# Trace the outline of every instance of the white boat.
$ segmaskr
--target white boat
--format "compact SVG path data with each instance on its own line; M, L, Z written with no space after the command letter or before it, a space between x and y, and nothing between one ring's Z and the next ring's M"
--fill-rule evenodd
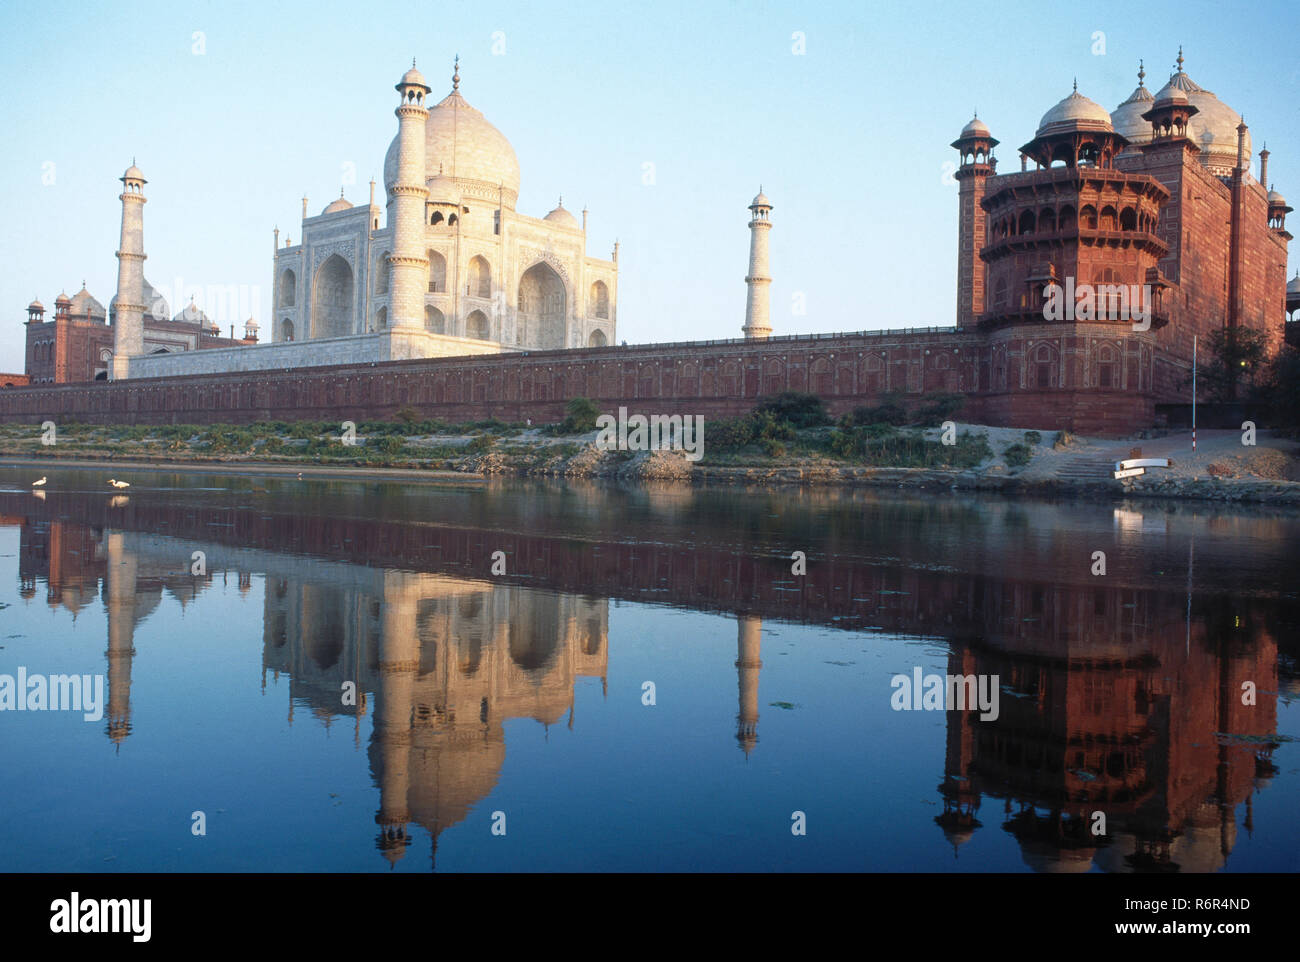
M1114 467L1115 472L1139 468L1154 468L1156 467L1167 468L1171 466L1171 461L1167 458L1139 458L1135 459L1128 459L1116 461Z
M1113 473L1114 479L1120 479L1145 475L1145 469L1141 467L1122 469L1117 468Z

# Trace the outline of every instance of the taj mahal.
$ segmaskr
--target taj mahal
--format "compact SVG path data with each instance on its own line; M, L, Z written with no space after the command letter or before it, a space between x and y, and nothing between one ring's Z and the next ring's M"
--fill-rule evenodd
M122 231L112 353L104 352L105 379L149 378L599 346L614 342L617 313L617 244L608 261L586 254L586 210L581 221L561 203L540 219L517 212L521 168L510 141L461 95L458 58L449 95L430 106L431 88L413 62L396 86L398 129L384 161L385 207L378 206L372 180L368 204L354 204L341 195L311 217L305 196L299 241L275 233L271 339L258 343L256 322L246 329L244 340L205 345L205 350L151 350L143 329L154 312L143 267L144 174L133 162L122 178Z
M341 196L312 218L304 214L300 244L276 248L274 289L275 343L390 332L486 341L494 348L548 349L603 345L613 340L618 263L591 257L585 251L586 226L561 204L540 219L516 212L521 170L510 141L461 95L458 60L449 95L426 109L430 89L414 65L400 80L399 131L388 148L383 173L387 203L382 220L372 191L368 206L355 206ZM436 356L448 346L437 340L410 340L413 356L423 344L431 350L418 356Z

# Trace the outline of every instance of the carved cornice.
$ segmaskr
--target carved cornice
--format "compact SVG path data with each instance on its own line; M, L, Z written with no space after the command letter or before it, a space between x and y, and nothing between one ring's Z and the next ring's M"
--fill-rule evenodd
M350 240L313 246L312 255L313 270L331 256L338 254L355 270L355 242Z

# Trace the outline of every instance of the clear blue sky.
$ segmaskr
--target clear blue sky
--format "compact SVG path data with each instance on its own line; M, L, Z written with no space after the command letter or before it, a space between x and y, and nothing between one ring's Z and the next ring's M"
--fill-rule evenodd
M1133 90L1138 59L1145 57L1151 89L1162 85L1183 43L1188 74L1244 115L1256 144L1272 150L1270 178L1282 192L1300 201L1300 68L1291 48L1300 20L1291 2L1265 2L1229 12L1221 3L1038 3L883 5L781 2L517 3L39 3L10 1L0 11L0 72L3 76L5 147L0 164L9 197L0 250L7 269L0 276L0 370L21 370L25 306L35 294L47 305L82 282L106 305L115 289L121 173L134 156L147 175L146 275L171 298L176 284L258 286L258 322L268 319L273 227L297 240L304 191L314 215L338 192L347 162L356 166L348 197L363 201L396 128L393 85L415 55L438 97L448 92L453 54L462 55L462 94L512 141L522 168L521 212L541 217L562 193L570 210L590 207L589 254L607 257L616 238L621 241L618 338L631 342L738 336L744 315L748 204L761 182L772 201L773 325L776 333L952 324L955 309L956 189L943 175L957 154L948 147L975 107L1001 143L1002 170L1018 168L1016 148L1032 137L1039 117L1078 82L1080 91L1111 110ZM806 316L791 313L796 291L806 296ZM1105 32L1105 55L1093 54L1095 31ZM645 163L655 164L655 184L642 184ZM803 33L806 53L793 54L795 31ZM204 33L205 53L193 53L195 31ZM497 31L504 33L504 55L492 52Z

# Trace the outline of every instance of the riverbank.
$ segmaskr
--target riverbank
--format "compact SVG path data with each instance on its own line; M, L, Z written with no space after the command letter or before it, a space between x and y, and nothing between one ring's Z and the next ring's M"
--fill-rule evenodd
M966 424L943 428L892 429L893 448L869 448L855 458L827 427L791 432L778 444L704 446L704 457L692 462L680 451L605 450L597 445L597 432L564 435L551 428L487 424L425 434L397 434L383 430L347 437L315 433L316 426L267 426L263 428L153 429L68 426L48 446L32 428L0 432L0 463L32 467L110 468L119 477L131 471L184 471L225 475L475 484L492 477L535 477L757 486L826 485L982 492L1053 497L1153 497L1300 505L1300 442L1263 432L1248 445L1238 431L1202 431L1193 455L1189 436L1175 435L1120 441ZM1145 476L1117 481L1110 476L1114 461L1132 456L1170 458L1170 468L1149 469ZM891 453L910 463L887 463Z

